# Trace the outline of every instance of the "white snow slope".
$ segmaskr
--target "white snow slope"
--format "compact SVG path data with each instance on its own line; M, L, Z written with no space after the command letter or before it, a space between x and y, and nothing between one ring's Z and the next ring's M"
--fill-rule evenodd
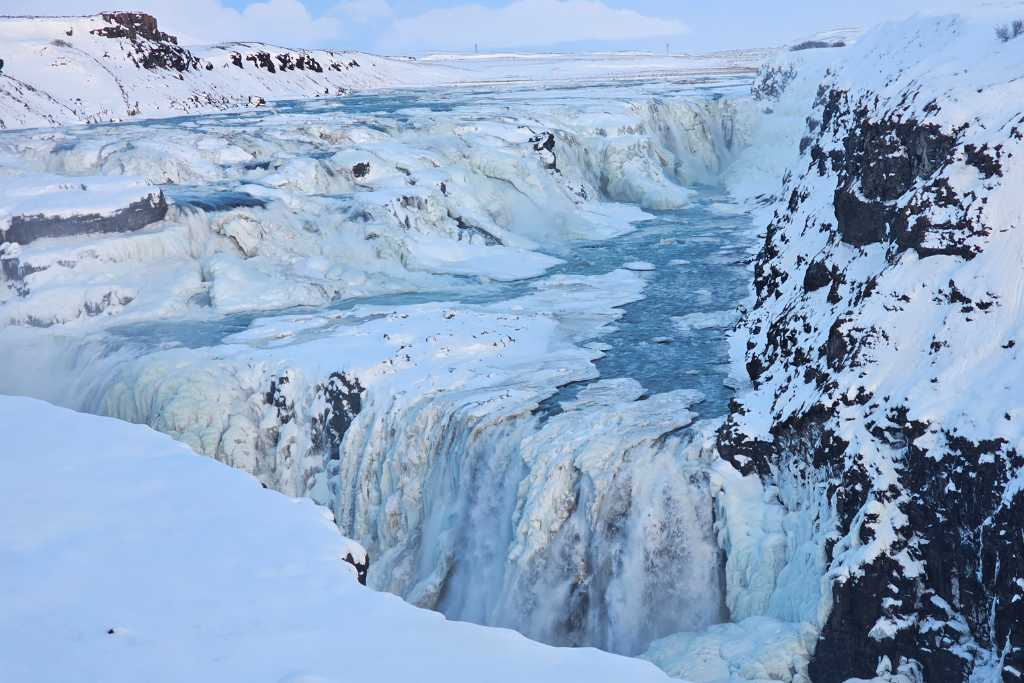
M4 448L0 456L0 565L5 569L0 595L0 676L6 681L202 682L341 683L352 681L443 681L447 683L493 681L660 681L668 678L651 664L590 649L558 649L535 643L513 632L448 621L437 613L414 608L394 596L365 589L356 582L352 567L341 559L354 545L338 533L329 513L305 499L292 499L262 488L253 477L193 453L178 443L147 428L73 412L30 399L0 396L0 424L4 425Z
M238 43L199 48L180 48L173 37L158 31L155 18L139 13L117 12L85 17L0 17L0 58L5 62L0 78L0 129L57 125L171 115L242 107L265 100L339 95L350 89L434 84L455 80L456 73L440 65L421 65L409 59L384 57L348 51L296 50L258 43Z
M159 31L155 18L136 12L106 12L94 17L0 17L0 61L0 129L117 121L262 106L264 102L340 95L355 90L462 83L567 82L676 78L681 74L706 78L753 71L773 50L751 50L709 54L663 56L637 53L517 55L434 55L420 60L335 50L304 50L250 42L198 47L180 47L174 37Z

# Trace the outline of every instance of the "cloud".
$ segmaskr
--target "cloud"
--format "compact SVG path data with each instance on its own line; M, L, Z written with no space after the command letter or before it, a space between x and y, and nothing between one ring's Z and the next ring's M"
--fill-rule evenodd
M219 0L132 0L127 4L102 0L3 0L0 12L13 15L61 15L94 14L100 11L123 9L147 12L157 17L161 29L179 37L181 44L192 45L234 41L260 41L291 47L316 47L335 44L342 31L343 23L339 18L331 16L314 17L300 0L262 0L250 3L241 10L224 6Z
M392 18L395 13L388 0L347 0L335 6L331 13L340 15L357 24L364 24L372 21L379 22L386 21Z
M688 27L680 21L643 15L633 10L611 8L600 0L517 0L500 7L487 7L476 4L430 10L416 16L397 19L381 37L381 46L386 50L469 49L476 44L490 48L511 47L530 47L588 41L620 41L680 35L689 31Z

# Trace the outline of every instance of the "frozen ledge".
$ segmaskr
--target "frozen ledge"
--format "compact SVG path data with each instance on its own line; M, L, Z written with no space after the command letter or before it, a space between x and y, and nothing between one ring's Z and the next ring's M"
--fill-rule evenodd
M22 176L0 178L0 243L9 242L24 245L43 238L66 237L86 234L131 232L163 219L169 210L163 193L139 177L83 177L79 178L30 173Z
M0 479L0 585L5 587L0 622L0 667L11 680L194 681L243 680L251 682L434 681L528 680L533 681L664 681L668 678L650 663L587 649L559 649L535 643L513 632L448 621L439 614L414 608L392 595L370 591L357 583L353 567L341 559L360 548L340 535L327 512L305 499L292 499L265 489L252 477L194 453L173 440L144 427L60 409L32 399L0 396L0 426L5 442L0 459L5 475Z

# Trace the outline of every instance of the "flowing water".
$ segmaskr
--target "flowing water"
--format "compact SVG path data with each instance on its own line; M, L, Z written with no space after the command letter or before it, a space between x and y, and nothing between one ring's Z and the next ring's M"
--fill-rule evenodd
M706 474L688 455L696 447L693 420L723 416L730 396L726 336L749 284L748 260L755 238L750 221L715 184L701 184L685 208L650 212L632 231L611 239L550 242L540 248L563 261L537 278L507 282L452 276L436 289L339 300L329 305L114 325L103 330L104 353L142 357L156 350L218 348L259 320L295 315L324 316L367 304L399 308L440 301L451 307L507 302L530 293L550 279L566 275L599 276L624 267L642 274L644 298L624 306L624 316L598 338L603 354L595 363L600 376L554 388L537 410L480 415L476 397L438 395L396 410L379 397L368 398L336 461L327 463L331 504L342 530L377 550L370 583L458 619L517 628L532 637L558 644L593 645L628 654L640 653L652 639L682 630L694 630L727 619ZM741 78L703 82L619 83L542 91L510 87L388 93L275 105L273 117L348 117L384 131L413 125L424 116L460 115L475 122L482 101L492 108L524 106L524 102L641 98L677 94L712 100L737 94L747 83ZM249 184L229 179L215 184L167 184L164 190L173 205L208 214L267 205ZM415 491L418 509L399 523L366 510L388 494L379 480L366 478L367 463L402 460L408 451L410 462L430 461L419 469L400 471L391 491ZM157 132L171 126L217 134L260 125L271 113L249 112L131 124ZM541 542L524 540L532 507L555 495L569 498L558 530ZM616 401L599 400L595 409L579 410L576 400L604 387L621 394ZM293 150L297 157L321 158L325 152L313 144ZM90 127L88 135L116 135L118 125ZM291 344L325 333L318 328L293 334ZM557 480L567 462L572 473L563 484ZM352 199L333 195L340 212Z

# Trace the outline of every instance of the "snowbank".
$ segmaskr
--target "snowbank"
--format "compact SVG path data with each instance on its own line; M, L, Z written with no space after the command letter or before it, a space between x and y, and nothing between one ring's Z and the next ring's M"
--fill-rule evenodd
M359 585L344 555L359 549L339 535L329 513L311 503L265 490L252 477L192 453L166 436L112 419L81 415L27 398L0 397L0 420L6 442L0 459L5 475L0 481L0 550L4 608L0 614L0 668L10 680L195 681L233 680L275 683L420 680L427 681L662 681L668 678L651 664L587 649L557 649L534 643L513 632L454 622Z

